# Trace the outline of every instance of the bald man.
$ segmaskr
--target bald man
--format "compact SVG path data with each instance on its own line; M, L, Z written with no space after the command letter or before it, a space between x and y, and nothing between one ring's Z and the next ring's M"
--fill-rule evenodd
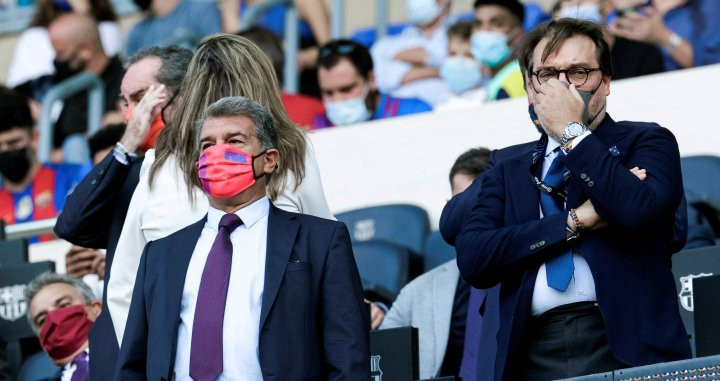
M97 25L94 19L89 16L69 13L61 16L51 23L48 29L51 42L56 54L54 63L55 69L54 83L58 83L79 73L86 70L100 77L105 85L105 97L104 112L116 111L120 85L124 72L123 65L117 56L109 57L104 52ZM53 142L54 148L60 148L68 137L74 134L85 134L87 124L87 93L83 92L66 100L63 110L55 126ZM76 153L76 150L70 150L64 149L66 156ZM72 138L79 138L84 144L84 136L76 135ZM84 160L89 156L85 155Z

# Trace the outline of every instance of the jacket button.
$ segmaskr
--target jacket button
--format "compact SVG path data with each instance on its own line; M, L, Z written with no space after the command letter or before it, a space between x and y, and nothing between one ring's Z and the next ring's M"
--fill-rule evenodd
M536 244L532 244L530 247L530 249L531 251L536 249L537 248Z
M91 185L95 185L97 182L96 178L95 180L94 178L91 182Z
M590 181L587 183L588 187L593 187L595 185L594 181L590 180L592 181Z
M103 175L104 173L104 169L102 169L99 171L99 175Z
M584 173L581 173L580 177L582 180L586 180L588 179L588 175Z
M544 246L546 242L543 240L539 242L539 246Z

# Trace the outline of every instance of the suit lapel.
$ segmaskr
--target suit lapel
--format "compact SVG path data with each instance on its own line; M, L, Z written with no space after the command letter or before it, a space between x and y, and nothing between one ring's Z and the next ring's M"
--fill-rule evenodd
M278 293L288 263L290 258L297 233L299 228L299 224L296 220L294 215L286 213L281 211L271 204L268 218L267 245L264 288L261 310L260 323L260 328L262 328L265 322Z
M540 196L539 191L533 182L531 170L530 169L533 162L533 153L527 153L513 160L512 165L508 165L508 172L506 176L506 180L509 197L508 201L514 205L513 209L518 222L523 222L533 220L539 218L539 208Z

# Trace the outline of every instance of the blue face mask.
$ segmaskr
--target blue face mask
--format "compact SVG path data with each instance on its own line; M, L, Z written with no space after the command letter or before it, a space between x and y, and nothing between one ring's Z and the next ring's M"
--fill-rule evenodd
M480 31L475 33L471 37L471 50L474 57L485 65L491 68L495 68L506 60L511 55L511 50L508 44L508 36L498 32Z
M580 5L566 7L560 11L559 16L562 18L572 18L580 20L585 20L594 22L600 24L602 20L602 16L600 13L599 6L596 4L578 4Z
M436 0L406 0L406 6L408 15L411 22L418 25L424 25L429 23L435 19L440 13L442 9L437 3Z
M366 105L366 100L368 91L367 88L362 96L340 101L328 102L324 102L327 117L335 126L348 125L358 123L368 120L370 118L371 114Z
M440 69L440 75L454 93L460 94L477 86L482 81L481 67L478 61L471 58L460 56L451 56L446 59Z

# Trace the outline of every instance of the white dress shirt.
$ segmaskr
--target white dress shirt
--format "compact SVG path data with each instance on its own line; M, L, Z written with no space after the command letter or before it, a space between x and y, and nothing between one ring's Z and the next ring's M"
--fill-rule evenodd
M108 307L119 343L121 344L129 311L132 294L142 252L147 242L162 238L200 220L208 210L207 196L198 188L194 189L194 204L189 201L183 174L179 169L175 156L171 155L156 174L152 188L148 184L149 170L155 159L155 150L148 150L146 154L140 171L139 182L131 200L110 271L107 290L107 299ZM317 164L311 144L308 139L305 161L305 177L298 187L294 187L294 177L290 173L278 198L272 204L283 210L307 214L329 219L335 219L327 205Z
M262 376L258 356L259 328L264 282L269 204L269 200L265 197L235 212L244 222L229 235L233 246L231 270L223 323L223 371L217 380L253 380L262 381ZM193 322L195 315L198 292L207 259L218 232L218 224L225 213L210 206L207 220L190 260L185 280L181 302L180 321L175 362L175 379L192 381L189 375Z
M407 26L399 35L383 37L372 46L371 53L375 67L374 71L377 85L380 91L402 98L418 98L433 106L444 101L453 93L444 81L440 77L419 80L401 85L402 78L413 68L411 64L403 61L399 61L394 59L398 53L413 48L424 47L428 53L427 66L439 68L445 60L448 51L447 28L452 24L448 21L434 32L430 37L426 37L417 26Z
M537 275L534 287L531 309L533 317L539 315L553 308L571 303L589 301L596 301L596 295L594 281L591 271L585 259L575 251L573 249L573 254L574 274L565 292L561 292L548 286L546 272L546 264L541 265ZM559 147L560 143L549 137L548 145L546 149L542 170L542 178L544 178L549 169L552 162L558 153L555 149ZM575 141L574 146L578 145L581 141ZM541 219L543 215L541 209L540 213ZM581 137L584 139L588 133Z

